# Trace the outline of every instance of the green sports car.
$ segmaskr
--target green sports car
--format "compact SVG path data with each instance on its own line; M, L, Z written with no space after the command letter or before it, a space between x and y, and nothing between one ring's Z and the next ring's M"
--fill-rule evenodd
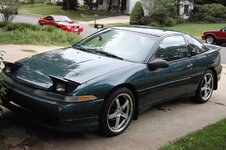
M220 57L220 47L201 43L190 35L175 31L139 26L120 26L102 30L86 38L70 47L47 52L23 59L16 62L4 62L5 66L4 71L1 75L7 88L7 93L2 105L14 111L21 112L42 124L52 128L64 131L83 131L99 129L103 133L108 136L114 136L120 134L126 130L132 120L138 118L138 114L148 109L154 105L177 98L190 97L194 100L200 103L205 103L210 99L213 91L217 89L222 69Z

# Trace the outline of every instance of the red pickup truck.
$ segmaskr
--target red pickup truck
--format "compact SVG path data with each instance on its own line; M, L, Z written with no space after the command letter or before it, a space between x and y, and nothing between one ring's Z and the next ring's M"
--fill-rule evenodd
M206 41L206 43L211 44L217 44L226 43L226 26L221 29L219 30L206 31L204 32L203 33L202 39Z

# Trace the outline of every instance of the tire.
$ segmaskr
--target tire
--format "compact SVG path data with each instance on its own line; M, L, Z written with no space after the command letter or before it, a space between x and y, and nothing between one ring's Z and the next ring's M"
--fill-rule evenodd
M41 23L38 24L41 26L43 26L43 24Z
M215 42L215 37L211 35L210 35L206 36L205 40L206 38L206 43L210 44L214 44Z
M201 103L205 103L211 98L214 87L214 76L212 71L211 70L207 70L203 75L198 87L198 89L197 89L195 97L194 97L196 102Z
M107 98L103 108L102 112L100 116L100 126L99 128L103 135L104 134L106 136L114 136L118 135L122 133L126 130L130 123L133 117L135 105L133 93L128 89L126 88L120 88L111 93L109 97Z

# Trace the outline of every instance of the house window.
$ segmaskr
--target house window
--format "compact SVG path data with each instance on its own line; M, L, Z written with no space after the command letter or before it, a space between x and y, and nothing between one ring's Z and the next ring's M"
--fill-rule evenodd
M184 14L189 15L189 5L184 5Z

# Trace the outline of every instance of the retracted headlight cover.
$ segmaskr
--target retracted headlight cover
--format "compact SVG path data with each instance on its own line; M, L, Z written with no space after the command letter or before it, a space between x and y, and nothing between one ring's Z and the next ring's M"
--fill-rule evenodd
M22 64L17 62L13 63L5 61L3 61L3 63L5 66L3 70L6 72L4 73L10 74L8 73L13 73L22 66Z
M76 89L80 84L78 83L63 79L50 75L49 77L50 77L53 83L53 84L49 89L49 90L54 92L57 93L64 94L69 93Z

